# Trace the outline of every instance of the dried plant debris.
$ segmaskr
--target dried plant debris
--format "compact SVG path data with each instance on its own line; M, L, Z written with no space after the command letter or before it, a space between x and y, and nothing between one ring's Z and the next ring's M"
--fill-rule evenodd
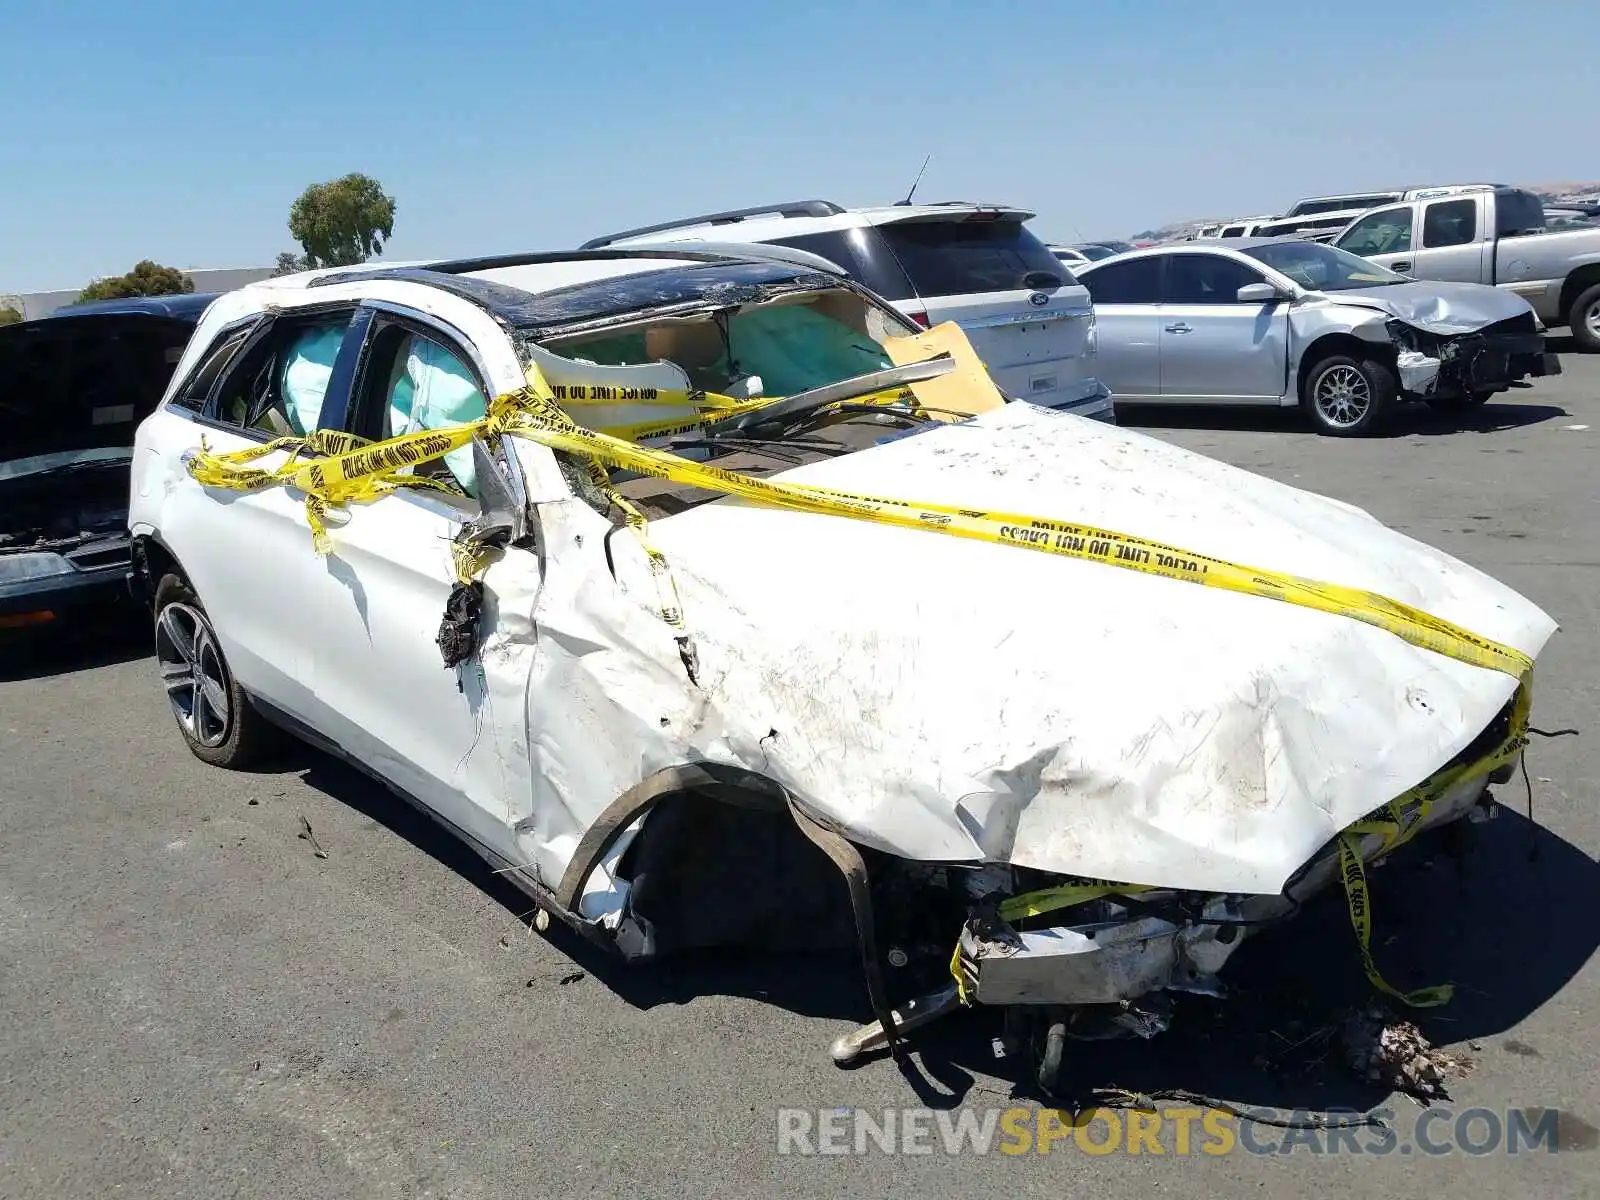
M296 838L302 840L307 840L310 844L317 859L327 859L328 855L317 840L308 819L302 814L299 818L301 829Z
M1446 1081L1466 1075L1474 1067L1471 1058L1435 1048L1414 1023L1399 1019L1377 1003L1351 1014L1344 1024L1342 1041L1346 1064L1366 1081L1392 1088L1424 1101L1449 1098Z

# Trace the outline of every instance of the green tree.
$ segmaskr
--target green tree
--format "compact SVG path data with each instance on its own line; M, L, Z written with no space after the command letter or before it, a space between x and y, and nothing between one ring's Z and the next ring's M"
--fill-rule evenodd
M272 273L274 277L292 274L308 269L310 265L304 256L297 255L290 252L280 252L276 257L276 264Z
M354 172L334 181L308 186L291 207L288 222L289 230L305 251L305 265L312 267L357 265L382 252L385 239L392 237L395 202L374 178Z
M10 305L0 306L0 327L24 321L24 314L17 308Z
M132 297L192 293L194 289L193 281L178 269L161 265L149 260L141 260L128 274L94 281L79 294L79 302Z

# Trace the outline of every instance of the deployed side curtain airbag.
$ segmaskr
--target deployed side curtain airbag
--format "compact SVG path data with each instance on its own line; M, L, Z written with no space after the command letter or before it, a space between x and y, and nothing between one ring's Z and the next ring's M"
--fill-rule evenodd
M345 325L308 328L296 337L285 360L280 386L286 416L295 433L302 436L319 428L320 413L334 364L345 333Z
M389 392L389 412L391 436L448 427L483 419L487 411L486 398L468 369L454 355L429 339L413 335L396 361L396 368ZM471 446L448 453L444 460L452 475L469 495L476 495Z

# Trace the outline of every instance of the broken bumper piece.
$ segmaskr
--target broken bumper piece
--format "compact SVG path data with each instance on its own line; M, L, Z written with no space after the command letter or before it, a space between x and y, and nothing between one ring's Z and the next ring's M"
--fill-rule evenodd
M1426 396L1435 390L1441 365L1439 358L1429 356L1417 351L1406 350L1397 355L1397 367L1402 391Z
M991 1005L1107 1004L1133 999L1164 988L1220 992L1214 976L1242 939L1242 914L1236 904L1220 899L1207 907L1206 917L1215 922L1183 926L1156 916L1136 916L1121 905L1110 905L1106 919L1090 923L1027 931L1006 936L983 936L971 923L963 930L958 961L968 1001Z
M1282 894L1183 897L1174 892L1151 890L1097 899L1070 910L1073 922L1020 930L988 913L976 913L963 929L952 968L961 994L969 1005L1096 1005L1125 1003L1162 990L1222 995L1218 973L1251 930L1292 917L1305 900L1339 879L1340 860L1336 838L1289 882ZM1484 795L1490 775L1475 774L1456 783L1428 807L1412 829L1413 834L1465 817ZM1397 842L1376 833L1362 836L1359 849L1365 862L1379 862Z

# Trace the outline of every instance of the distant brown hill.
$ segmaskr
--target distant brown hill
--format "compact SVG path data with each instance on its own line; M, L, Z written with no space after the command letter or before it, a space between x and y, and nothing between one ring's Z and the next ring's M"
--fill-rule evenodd
M1588 195L1600 193L1600 181L1566 181L1521 185L1543 196L1576 195Z

